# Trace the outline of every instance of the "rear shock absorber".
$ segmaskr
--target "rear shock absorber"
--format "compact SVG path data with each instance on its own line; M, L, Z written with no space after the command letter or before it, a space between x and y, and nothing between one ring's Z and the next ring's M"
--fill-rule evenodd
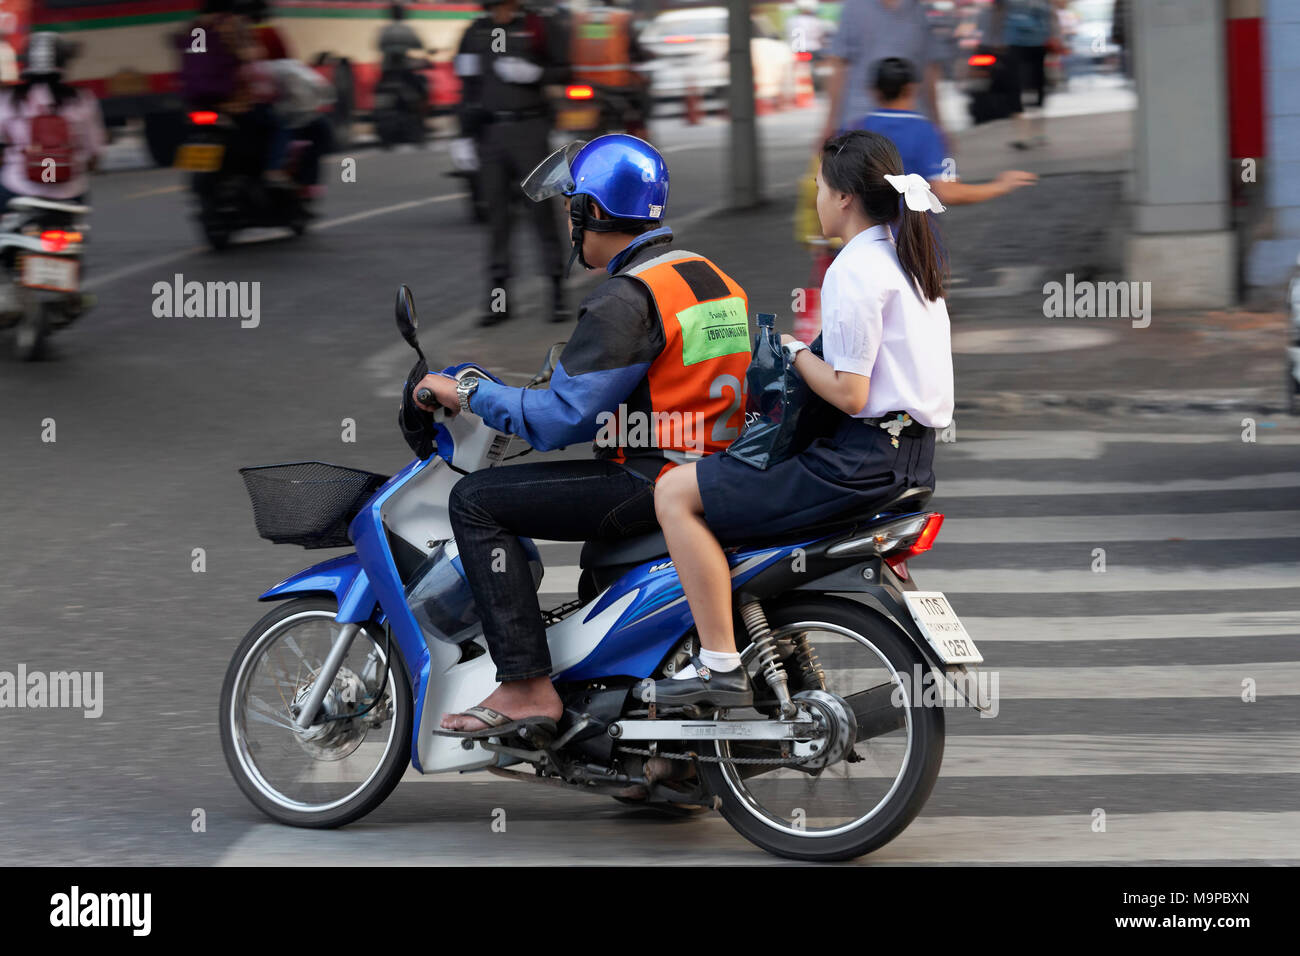
M813 646L806 633L801 633L793 639L795 655L803 675L805 686L814 687L826 690L825 675Z
M766 682L776 695L780 704L782 718L787 719L793 718L797 712L789 691L787 675L764 612L759 601L755 600L742 605L740 609L742 618L755 649L757 662Z

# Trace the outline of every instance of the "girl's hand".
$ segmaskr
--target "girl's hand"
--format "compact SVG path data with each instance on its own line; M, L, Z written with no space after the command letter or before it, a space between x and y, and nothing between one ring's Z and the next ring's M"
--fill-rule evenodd
M1038 179L1037 175L1033 173L1019 170L1007 170L997 176L996 182L1000 185L1004 195L1022 187L1036 184Z
M782 334L780 338L781 343L783 346L791 344L799 340L791 334Z

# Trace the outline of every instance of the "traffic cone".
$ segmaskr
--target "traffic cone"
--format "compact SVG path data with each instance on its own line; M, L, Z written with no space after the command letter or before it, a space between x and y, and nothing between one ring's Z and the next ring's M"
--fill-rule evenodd
M795 71L795 85L794 108L807 108L814 105L815 93L811 59L801 59L796 62Z
M693 84L687 87L685 102L686 120L687 125L698 125L701 117L701 113L698 94Z
M775 112L775 107L771 98L764 98L759 96L757 81L754 83L754 91L755 115L760 116L768 115Z
M812 287L804 290L804 309L795 313L793 334L795 338L807 344L811 344L820 332L821 324L820 297L820 288Z

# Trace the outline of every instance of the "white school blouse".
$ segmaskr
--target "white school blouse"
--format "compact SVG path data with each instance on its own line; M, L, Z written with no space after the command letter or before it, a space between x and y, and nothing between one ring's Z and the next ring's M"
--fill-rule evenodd
M923 425L941 429L951 424L954 405L954 389L949 317L944 299L925 301L900 266L892 234L886 225L876 225L851 238L826 271L821 293L823 357L834 369L870 377L868 402L855 418L876 418L893 411L904 411Z

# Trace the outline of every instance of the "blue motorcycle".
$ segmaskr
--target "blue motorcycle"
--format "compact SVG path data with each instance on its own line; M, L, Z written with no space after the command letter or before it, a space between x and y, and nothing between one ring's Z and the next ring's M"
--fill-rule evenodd
M276 821L301 827L336 828L365 816L390 794L409 767L423 774L482 770L681 813L716 808L742 836L776 855L810 861L846 860L871 852L897 836L920 811L939 773L944 743L943 701L986 707L967 687L982 657L941 593L918 591L906 563L930 548L944 516L923 510L931 490L913 488L881 508L771 540L737 542L727 548L734 583L738 646L755 685L752 707L656 707L652 680L673 675L697 650L692 618L662 534L584 544L577 598L544 612L555 686L566 707L556 731L470 740L438 734L440 716L478 703L496 687L495 674L448 519L448 493L462 474L502 463L513 440L470 414L435 416L436 452L389 477L316 461L242 469L260 535L275 542L355 549L294 575L259 596L277 605L248 632L236 651L222 688L220 725L225 756L236 781L252 803ZM405 339L419 352L414 304L405 286L398 292L397 323ZM493 375L475 364L446 368L453 377ZM524 540L537 584L545 571L535 545ZM544 387L556 362L557 346L530 387Z

